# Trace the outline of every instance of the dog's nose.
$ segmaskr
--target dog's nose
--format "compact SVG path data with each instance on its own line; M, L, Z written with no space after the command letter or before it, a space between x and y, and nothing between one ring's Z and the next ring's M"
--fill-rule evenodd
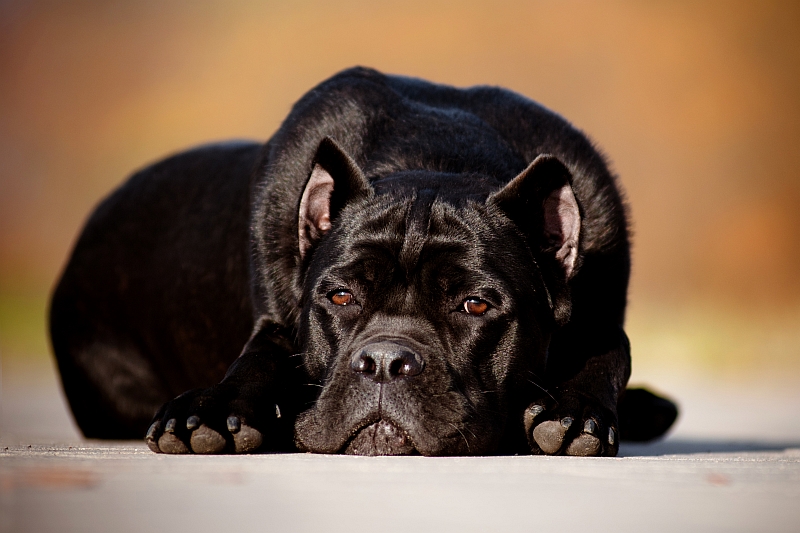
M386 341L368 344L356 352L351 361L351 367L354 371L362 374L377 382L388 382L403 377L415 376L422 372L424 364L422 357L413 350L406 346L393 342Z

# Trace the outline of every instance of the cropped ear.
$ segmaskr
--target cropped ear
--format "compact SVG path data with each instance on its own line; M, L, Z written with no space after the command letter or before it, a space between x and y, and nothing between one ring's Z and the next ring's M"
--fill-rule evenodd
M524 233L540 265L555 323L561 325L568 323L571 313L571 294L569 281L578 268L581 219L580 208L571 186L572 176L564 164L552 155L540 155L524 170L503 188L490 196L487 202L500 208Z
M331 138L325 137L320 143L314 158L311 172L301 197L298 212L298 240L300 255L302 259L314 243L330 230L332 221L346 204L352 201L370 197L374 192L361 170L352 158Z
M565 165L554 156L545 154L537 157L533 162L502 189L493 194L489 199L511 218L529 238L539 251L552 256L562 269L565 279L570 279L574 273L577 266L581 221L580 209L571 186L572 177Z

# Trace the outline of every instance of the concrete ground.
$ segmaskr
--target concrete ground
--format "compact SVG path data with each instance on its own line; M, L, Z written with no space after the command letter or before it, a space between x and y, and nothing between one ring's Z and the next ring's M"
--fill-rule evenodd
M622 445L619 458L515 457L456 458L323 456L302 454L242 456L168 456L152 454L141 442L112 443L81 440L64 405L52 371L30 373L4 361L0 437L0 532L248 531L595 531L800 531L800 391L790 386L711 387L677 376L658 383L681 402L682 416L669 438L651 445Z

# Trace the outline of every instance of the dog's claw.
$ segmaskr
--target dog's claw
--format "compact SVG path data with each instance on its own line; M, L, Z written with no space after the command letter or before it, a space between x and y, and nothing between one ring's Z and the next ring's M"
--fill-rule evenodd
M598 429L597 423L592 419L590 419L586 421L584 425L583 432L587 434L595 435Z
M569 429L573 423L573 418L569 417L564 417L561 421L561 427L562 425L564 429Z
M167 433L174 433L176 424L176 421L173 417L166 422L165 429L164 431Z
M612 446L614 445L616 440L615 436L615 432L613 428L609 427L608 438L608 444Z
M523 422L526 433L530 434L531 430L532 431L535 420L545 409L542 405L535 404L526 409L523 416Z
M149 428L145 437L145 440L148 446L152 451L158 453L162 453L158 446L155 436L158 430L160 425L160 421L158 420L153 422Z
M226 422L229 433L235 434L239 432L241 427L241 423L239 418L235 416L229 416Z
M529 414L534 418L540 414L544 411L544 406L540 405L532 405L528 410Z
M186 421L186 426L189 431L191 431L197 428L200 424L200 418L197 416L192 416L188 417Z

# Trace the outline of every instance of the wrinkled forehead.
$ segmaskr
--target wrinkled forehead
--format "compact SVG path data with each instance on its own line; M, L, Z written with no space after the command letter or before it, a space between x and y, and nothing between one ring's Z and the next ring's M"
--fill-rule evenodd
M457 207L461 207L471 203L484 203L490 194L500 188L504 184L500 180L481 174L450 173L422 171L400 171L384 177L370 179L371 184L377 196L390 196L395 198L422 199L433 197L436 201Z
M398 180L384 180L375 188L376 194L371 200L358 206L358 211L346 216L343 229L348 243L346 256L362 261L367 258L389 261L409 272L414 271L420 263L446 265L451 269L463 265L471 269L480 268L487 262L487 251L493 247L490 241L499 237L484 202L487 196L497 188L494 184L477 181L465 188L462 180L425 181L418 187L412 187L408 179ZM346 257L342 257L343 262L348 262Z
M395 236L403 241L402 256L418 255L424 243L437 248L450 246L464 248L477 241L476 230L485 223L481 214L486 209L481 209L489 195L500 187L500 183L488 176L478 174L450 173L423 171L400 171L372 182L376 204L385 206L387 213L391 212L395 220Z

